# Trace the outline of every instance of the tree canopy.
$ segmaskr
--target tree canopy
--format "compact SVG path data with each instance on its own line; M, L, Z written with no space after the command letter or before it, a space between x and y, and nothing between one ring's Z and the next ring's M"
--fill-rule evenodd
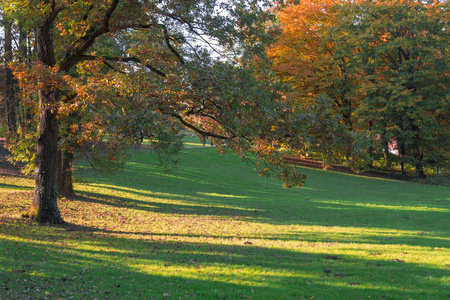
M289 186L301 184L304 179L301 173L285 164L271 143L279 136L293 137L299 134L301 127L293 128L285 120L297 121L286 102L281 101L282 95L278 85L267 72L259 72L256 79L252 66L257 56L260 64L268 61L264 58L264 46L270 39L264 26L272 16L259 1L153 1L149 0L71 1L60 0L28 1L2 0L2 6L9 17L31 32L34 39L35 58L26 63L17 62L11 65L24 93L28 95L38 95L30 103L38 113L37 149L35 174L36 180L33 203L29 216L40 222L61 223L62 219L57 206L57 180L58 168L69 169L75 147L97 147L99 141L117 142L116 145L131 143L145 136L155 136L162 133L176 134L175 122L219 141L226 141L226 146L244 158L251 154L262 160L258 165L260 173L274 173Z
M310 105L316 101L318 94L325 93L334 100L334 112L342 115L342 122L348 125L349 130L367 132L375 145L367 151L383 150L388 161L397 161L414 167L418 176L424 177L424 167L440 167L449 165L449 82L449 1L420 2L407 0L366 1L340 1L318 0L303 2L289 1L279 10L279 31L277 41L268 49L268 55L274 62L274 70L294 88L294 96L301 105ZM394 145L398 155L390 155L390 146Z
M22 105L30 124L34 119L38 128L22 135L27 139L36 135L35 175L36 181L32 206L28 215L39 222L62 223L57 204L58 194L73 196L71 170L75 151L80 151L91 157L94 166L105 168L103 157L118 165L124 162L124 152L118 150L149 138L163 141L162 145L175 144L181 128L188 128L213 139L219 150L230 149L245 159L254 160L260 174L275 175L288 187L302 185L305 176L284 162L278 146L303 151L319 151L330 161L342 155L354 166L367 164L367 155L382 148L395 141L400 156L386 158L413 166L421 177L425 166L445 166L449 161L448 2L416 2L404 0L369 1L285 1L275 8L270 1L246 0L223 1L217 0L112 0L92 1L45 0L39 1L1 0L7 36L15 27L21 38L16 56L6 55L10 79L20 84ZM11 112L11 132L18 122ZM369 135L374 143L370 148L365 141ZM11 49L5 38L5 53ZM8 103L14 112L14 97ZM21 123L16 133L25 132Z

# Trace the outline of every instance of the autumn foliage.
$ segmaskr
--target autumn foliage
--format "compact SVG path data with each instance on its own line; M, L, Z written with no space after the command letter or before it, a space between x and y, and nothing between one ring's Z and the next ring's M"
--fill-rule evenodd
M399 162L404 173L406 166L413 167L419 177L424 177L424 167L431 167L436 171L449 166L449 128L448 124L449 98L448 12L449 2L433 2L427 3L405 0L383 1L318 1L290 1L278 10L277 40L268 50L268 55L274 63L274 71L292 87L291 95L301 108L313 106L321 94L327 94L334 102L333 110L350 131L365 133L371 138L373 144L366 149L371 155L384 150L384 160L388 163ZM390 155L391 151L399 155Z
M27 62L16 61L13 65L23 93L30 96L30 104L35 107L37 124L36 182L33 203L29 216L39 222L62 223L57 204L58 194L71 196L71 170L75 151L91 154L104 153L109 161L123 162L120 148L139 143L144 138L154 139L169 134L176 137L181 127L187 127L222 143L245 159L254 154L263 161L259 173L276 175L289 186L300 185L304 179L298 171L283 162L282 155L271 146L271 141L277 139L273 131L267 130L280 121L285 104L281 103L276 81L269 77L259 81L255 79L251 68L244 68L249 58L264 57L263 46L269 39L264 26L272 16L260 6L260 1L240 1L230 4L219 1L83 1L45 0L36 2L4 0L2 4L5 12L33 35L35 55ZM106 167L93 157L92 161L102 169Z

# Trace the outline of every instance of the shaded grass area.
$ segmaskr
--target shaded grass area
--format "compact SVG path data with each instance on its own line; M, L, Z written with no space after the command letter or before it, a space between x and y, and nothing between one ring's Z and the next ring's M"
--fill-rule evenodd
M407 299L448 299L450 295L450 221L449 188L386 180L373 179L312 169L303 169L308 176L306 188L283 190L278 182L257 176L252 169L231 155L217 156L213 148L184 149L178 168L165 174L147 150L136 151L124 170L106 177L93 173L86 168L80 168L75 175L84 181L76 185L78 196L73 200L61 200L59 206L67 224L63 227L29 225L20 216L20 211L26 208L31 198L33 181L25 178L0 176L0 299L58 299L113 299L240 299Z

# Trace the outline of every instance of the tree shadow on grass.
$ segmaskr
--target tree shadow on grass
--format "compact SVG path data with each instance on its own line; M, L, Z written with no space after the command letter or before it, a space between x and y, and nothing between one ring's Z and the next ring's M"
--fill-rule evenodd
M283 241L294 241L300 245L303 241L320 242L326 239L343 242L336 251L346 248L345 242L378 242L377 237L363 234L359 237L315 235L294 230L267 237L274 242L271 246L255 246L259 239L266 239L264 234L246 234L231 244L226 240L235 237L218 235L214 236L194 234L158 234L109 229L67 223L63 228L40 226L25 227L22 220L13 221L6 219L0 225L0 298L22 299L50 297L46 291L56 298L104 298L141 299L145 298L172 299L195 297L203 299L238 298L252 296L256 299L271 299L285 297L328 299L359 299L371 297L401 299L445 299L447 269L440 270L434 265L427 264L427 257L418 262L404 262L400 256L392 259L371 259L355 255L336 254L332 244L322 253L312 253L303 248L285 249L281 246ZM422 231L424 227L433 229L429 236L419 236L417 240L393 237L392 244L445 246L445 239L429 241L446 225L443 213L434 211L396 210L383 206L384 204L401 205L402 199L381 200L347 201L356 195L351 189L362 188L360 180L356 186L346 185L347 190L321 196L328 187L316 186L308 191L309 195L301 194L302 204L296 203L276 191L270 189L262 191L271 197L260 200L257 196L263 193L229 192L240 197L233 198L206 196L213 194L226 194L226 189L218 188L219 183L198 185L186 204L157 202L174 198L162 188L153 202L83 192L79 204L93 203L168 215L175 214L195 216L220 216L230 220L236 217L249 222L284 225L333 226L370 228L407 229ZM203 205L210 202L224 207L214 207ZM368 203L379 205L374 207L358 205ZM262 213L253 217L255 209ZM54 287L56 292L48 291L48 287ZM256 190L256 184L246 184ZM206 242L193 242L197 238ZM306 243L311 248L315 243Z
M75 200L87 203L95 203L103 205L107 205L119 208L124 208L166 214L179 214L199 216L204 216L243 217L247 218L252 216L253 218L258 214L253 211L238 208L218 207L211 205L194 205L182 204L168 203L157 201L159 199L172 199L172 197L163 197L165 196L152 197L153 201L145 201L115 196L105 196L100 194L88 192L84 192L74 197Z
M263 243L267 241L271 241L290 242L295 241L301 244L302 242L319 243L329 243L329 245L334 245L339 244L340 249L345 248L345 245L354 245L355 243L377 245L390 245L397 246L401 245L414 246L426 246L433 245L435 249L444 248L448 248L448 242L444 240L440 240L433 237L420 237L412 236L395 238L391 237L374 236L370 234L355 234L347 233L337 234L335 233L331 236L315 234L311 235L310 232L288 233L281 233L275 236L271 235L270 236L246 234L237 236L236 234L224 235L218 235L207 233L203 234L189 233L162 233L133 231L115 230L74 224L66 222L61 227L69 231L73 231L83 233L100 233L104 234L140 236L146 238L155 238L157 239L167 237L173 238L215 239L223 240L232 239L240 240L242 244L247 244L251 245L257 242Z
M27 190L33 190L33 188L32 187L28 187L16 185L1 183L0 181L0 188L16 190L22 190L20 191Z
M156 201L150 200L155 207L151 208L147 205L136 203L141 209L169 214L233 216L246 217L249 221L270 223L276 225L300 225L374 228L383 229L434 233L441 236L448 236L447 230L449 210L448 199L442 196L444 189L405 182L367 178L352 175L331 173L318 170L303 169L308 176L306 187L293 191L282 190L278 182L259 177L243 164L237 169L236 159L225 156L221 167L216 170L213 166L217 163L216 158L204 151L200 152L192 151L181 160L180 169L171 174L163 174L150 162L138 157L119 177L97 180L95 182L108 184L106 188L119 192L126 192L134 195L156 199ZM158 203L158 199L182 201L189 205ZM214 208L205 208L204 204L211 204ZM123 202L136 200L121 198Z
M189 200L190 203L167 203L161 200L173 199L172 195L158 195L158 197L151 197L152 201L146 201L114 196L107 196L83 191L83 195L77 195L76 200L85 203L94 203L121 208L171 215L182 215L201 218L208 217L222 217L254 223L264 223L276 225L291 225L306 226L308 230L300 228L290 229L286 232L278 232L275 236L271 235L263 238L274 240L299 240L308 241L349 243L347 242L386 244L403 244L420 246L449 247L448 237L448 231L426 231L420 222L424 219L446 220L445 213L413 211L393 211L388 208L340 205L342 208L337 215L332 216L328 208L322 207L320 203L312 203L308 208L309 215L303 218L300 214L296 215L292 211L285 215L279 215L263 210L253 208L248 206L244 208L237 208L208 205L195 205L196 201ZM313 232L314 226L325 227L347 227L368 228L367 233L363 230L356 232L343 229L329 232ZM389 223L376 226L378 216L396 220L396 224ZM362 217L366 223L354 222L354 216ZM200 203L218 203L207 197ZM405 231L400 234L390 231L400 228ZM260 239L261 234L248 237Z
M420 263L408 263L398 259L387 260L377 259L370 260L351 255L333 254L333 249L326 253L310 253L302 251L252 246L203 243L169 240L148 240L100 236L95 233L96 229L67 223L65 228L48 233L39 226L33 234L22 233L21 240L4 239L0 245L0 258L2 262L0 287L0 298L19 299L49 297L49 292L55 298L76 298L117 297L123 299L172 299L196 297L203 299L237 299L251 296L255 299L295 298L336 299L357 299L368 298L395 299L446 299L445 270L438 270Z

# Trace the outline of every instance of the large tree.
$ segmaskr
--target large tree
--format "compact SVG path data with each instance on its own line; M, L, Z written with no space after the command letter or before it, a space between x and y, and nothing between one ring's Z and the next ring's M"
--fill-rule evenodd
M335 41L325 34L339 22L335 15L336 7L344 1L338 0L309 0L300 2L294 1L288 1L276 10L278 19L273 30L277 40L268 49L268 57L273 61L275 72L294 88L293 92L299 103L312 104L319 94L328 94L335 102L336 111L340 111L343 116L343 121L351 126L352 103L348 94L351 83L346 70L347 56L338 57Z
M86 137L97 135L101 140L102 128L110 126L119 139L140 131L131 125L142 125L142 120L152 124L162 124L158 120L170 118L204 135L220 140L227 140L226 145L244 157L250 153L267 162L260 167L261 174L273 170L289 186L300 184L304 180L301 174L282 163L280 154L276 152L271 142L278 136L290 137L299 135L301 125L294 128L285 121L299 122L285 104L277 100L281 95L274 82L263 74L259 74L261 80L256 80L247 60L263 53L263 45L268 40L263 27L268 17L259 1L181 1L124 0L84 1L48 0L37 1L3 0L2 4L11 17L21 20L26 29L35 29L36 62L15 67L15 74L25 89L38 91L39 99L39 119L35 175L36 181L30 217L41 223L61 223L62 219L57 204L58 142L59 138L79 134ZM123 117L134 113L133 122L127 122L122 118L109 122L107 117L114 118L120 110ZM140 117L132 109L137 105L151 112ZM113 44L117 51L108 53L101 49L105 42ZM127 102L137 104L127 106Z
M332 110L342 124L349 130L348 135L355 134L354 127L353 113L359 99L352 92L352 88L355 84L355 80L348 72L348 54L340 52L336 45L335 39L331 36L327 35L328 31L341 22L336 14L337 7L346 2L341 0L308 0L306 1L286 1L274 10L277 16L277 21L273 23L272 32L277 40L267 48L268 57L273 63L273 70L283 81L292 87L290 95L295 101L299 109L310 109L323 99L320 95L326 95L332 99ZM348 159L354 151L355 144L354 139L348 138L336 143L334 151L326 148L322 148L320 143L310 145L309 151L322 151L330 160L337 159L340 153ZM342 147L342 151L337 150Z
M362 127L377 135L387 154L389 150L387 145L395 143L402 167L405 163L414 166L417 176L424 177L424 166L438 167L448 165L450 141L449 122L450 98L449 90L450 82L449 44L450 40L449 25L449 3L436 1L427 2L404 0L388 0L384 1L364 1L360 3L350 3L340 6L338 16L340 23L327 33L335 39L337 48L349 58L347 66L349 74L360 78L356 87L357 94L364 95L355 113Z
M408 164L414 167L418 176L424 177L424 166L438 168L449 164L449 67L449 33L448 29L449 15L449 1L436 1L426 2L403 0L366 1L326 0L288 1L278 9L278 25L274 31L278 39L267 51L274 64L274 71L293 87L293 94L299 104L305 106L314 105L320 93L326 93L334 100L334 113L343 115L341 121L354 131L363 130L369 134L377 147L370 147L369 152L382 148L389 162L399 161L403 167ZM399 155L390 155L391 150L397 150Z

